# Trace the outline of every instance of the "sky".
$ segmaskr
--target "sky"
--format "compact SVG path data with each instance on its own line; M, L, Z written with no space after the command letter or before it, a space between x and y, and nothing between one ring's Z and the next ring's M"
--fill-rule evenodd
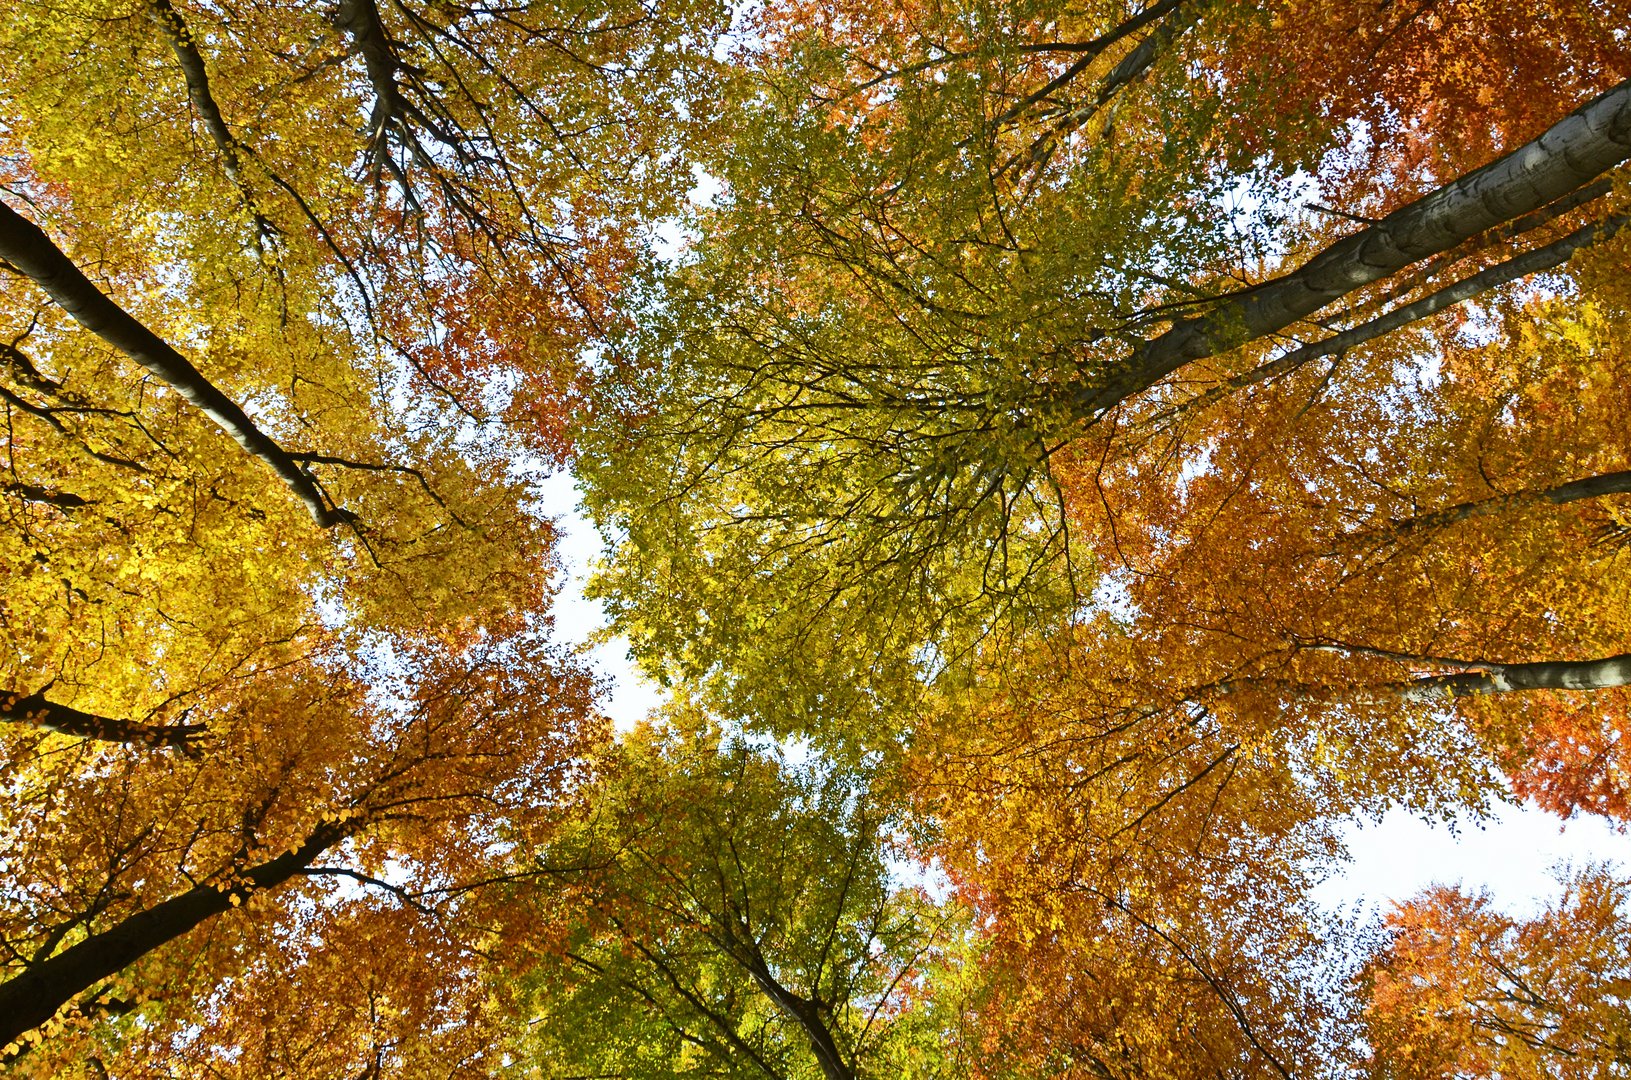
M1353 859L1345 873L1326 882L1315 891L1315 899L1327 907L1343 908L1356 903L1385 913L1392 902L1403 902L1433 883L1460 884L1466 892L1488 892L1497 906L1513 915L1534 915L1562 892L1553 868L1582 867L1588 862L1615 861L1623 868L1631 866L1631 835L1618 834L1600 817L1578 817L1568 822L1532 806L1502 805L1482 822L1469 815L1455 823L1427 822L1402 811L1389 812L1379 823L1352 823L1344 836Z
M1345 872L1326 881L1315 891L1315 899L1332 911L1355 906L1385 914L1391 903L1406 901L1433 883L1460 884L1469 891L1487 891L1498 907L1515 915L1534 914L1561 892L1553 869L1610 859L1631 868L1631 835L1618 834L1601 818L1582 817L1566 822L1533 806L1502 805L1483 821L1467 814L1454 823L1429 822L1402 811L1389 812L1379 822L1355 821L1344 832L1352 860ZM583 598L583 586L591 566L601 553L600 539L592 525L576 511L578 498L571 475L560 472L546 481L540 496L561 530L560 551L564 568L555 607L558 634L563 641L584 646L605 623L598 604ZM628 730L664 699L660 688L641 677L627 657L627 641L615 638L592 648L588 654L596 671L608 680L609 693L602 704L620 731Z
M605 619L598 603L585 599L582 592L592 565L601 555L601 541L595 529L579 512L574 476L560 471L544 481L539 490L540 504L555 520L559 531L558 552L564 565L553 609L559 641L576 646L588 646L593 635L604 627ZM661 688L642 677L627 656L627 640L619 638L590 648L588 656L596 672L608 680L608 691L601 704L620 732L629 730L651 709L665 700Z

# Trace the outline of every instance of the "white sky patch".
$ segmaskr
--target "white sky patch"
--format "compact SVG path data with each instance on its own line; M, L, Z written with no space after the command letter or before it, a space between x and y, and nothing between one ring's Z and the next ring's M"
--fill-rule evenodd
M1355 905L1385 914L1392 904L1406 902L1433 884L1458 884L1468 892L1486 891L1499 908L1515 916L1534 915L1562 892L1554 870L1567 865L1579 870L1589 863L1614 862L1622 872L1631 868L1631 836L1616 832L1603 818L1582 816L1566 821L1529 803L1523 806L1497 805L1486 820L1465 814L1454 824L1424 820L1402 810L1390 811L1378 822L1354 822L1343 833L1353 859L1344 873L1323 883L1314 892L1314 900L1332 910Z
M584 597L584 588L593 564L603 556L601 540L593 525L579 512L575 477L564 471L548 477L536 487L545 511L555 519L562 570L557 580L560 590L552 607L557 640L582 650L592 669L609 681L609 691L600 702L618 732L628 732L654 708L666 702L668 694L661 687L642 676L628 656L628 640L617 637L595 644L596 637L607 625L601 605Z
M1127 571L1111 570L1102 570L1085 606L1085 613L1104 612L1119 623L1132 624L1142 612L1132 598L1130 576Z
M688 250L699 238L694 231L689 230L683 220L672 217L664 219L657 224L652 237L652 248L659 260L671 265L678 265L684 262ZM693 166L693 186L685 198L695 209L704 209L712 205L725 189L722 181L697 166Z
M1185 459L1181 465L1176 484L1176 493L1180 500L1186 498L1190 486L1194 480L1211 472L1215 450L1215 442L1210 442Z
M897 888L920 888L934 902L943 903L952 897L954 891L951 880L937 857L926 862L891 854L886 856L884 861L887 878Z

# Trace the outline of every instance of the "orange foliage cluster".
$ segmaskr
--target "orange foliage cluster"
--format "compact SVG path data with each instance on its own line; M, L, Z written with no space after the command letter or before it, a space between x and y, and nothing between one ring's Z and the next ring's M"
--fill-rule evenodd
M1515 794L1566 818L1584 812L1617 821L1623 829L1631 820L1631 721L1626 690L1540 698L1496 721L1508 732L1516 731L1518 745L1508 752L1506 764Z
M1249 154L1278 154L1275 136L1282 122L1311 110L1340 138L1352 136L1361 148L1324 180L1343 209L1380 216L1420 191L1479 167L1506 149L1532 139L1557 119L1556 101L1584 101L1631 75L1622 30L1631 23L1631 9L1619 0L1564 0L1533 5L1487 0L1338 0L1334 2L1285 1L1267 8L1268 18L1245 36L1252 44L1217 55L1218 76L1231 85L1273 87L1251 104L1272 113L1264 117L1249 107L1232 120L1231 134Z
M1407 1078L1478 1076L1579 1078L1609 1076L1631 1060L1631 1032L1622 1001L1631 984L1631 920L1626 881L1600 868L1566 879L1563 897L1533 919L1517 919L1499 912L1486 897L1470 897L1450 887L1435 888L1390 915L1391 944L1368 968L1369 1000L1365 1025L1376 1076Z

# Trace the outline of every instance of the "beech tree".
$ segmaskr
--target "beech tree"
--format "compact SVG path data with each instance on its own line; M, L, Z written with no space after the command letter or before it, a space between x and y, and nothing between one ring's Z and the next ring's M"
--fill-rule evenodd
M496 1044L474 892L512 846L535 845L570 803L577 770L604 737L586 674L547 646L554 532L529 483L561 458L582 341L604 324L649 222L685 190L685 170L666 169L724 13L712 5L558 10L349 3L332 10L95 1L61 7L13 5L0 15L0 260L0 395L7 425L0 559L7 575L0 739L7 771L4 1038L15 1067L44 1075L148 1068L302 1076L310 1069L409 1075L440 1053L471 1073L492 1068ZM334 949L383 950L392 937L425 954L366 981L336 963ZM253 1041L239 1034L299 1000L298 987L315 1001Z
M1612 963L1625 890L1594 870L1534 927L1443 890L1398 912L1382 946L1317 909L1309 890L1342 859L1339 823L1395 805L1447 816L1517 792L1558 811L1626 816L1630 654L1626 162L1631 156L1631 13L1620 0L1056 3L774 2L732 15L713 2L510 4L351 0L295 11L271 1L73 0L0 12L0 570L7 578L0 671L0 1048L21 1075L303 1075L1184 1076L1611 1072L1624 1065ZM611 547L593 590L676 704L615 742L581 663L550 645L556 531L530 484L570 464ZM719 184L711 206L685 199L699 179Z
M10 582L2 689L31 706L6 716L84 734L163 727L219 685L299 658L337 619L384 631L479 624L498 634L544 617L553 534L510 464L521 450L557 459L575 345L617 280L625 209L672 194L668 174L633 180L673 126L641 127L645 95L681 91L695 55L656 47L668 34L707 33L707 11L647 20L637 9L590 27L491 18L475 8L434 21L412 7L352 6L339 24L266 4L226 11L161 3L11 6L0 20L5 112L0 253L6 264L0 385L7 421L4 560ZM484 315L459 291L490 293L533 313L537 333L508 336L502 356L482 333ZM611 59L650 46L649 69L610 71ZM426 298L464 310L454 339L428 329L451 321ZM513 49L548 38L567 50L531 49L528 64L511 63ZM370 103L374 124L363 132L350 112ZM526 187L494 185L525 164ZM546 145L537 140L550 121L563 127ZM553 360L517 366L534 349ZM600 70L594 91L576 75Z
M953 1013L930 1003L930 978L954 961L965 922L955 904L941 908L920 891L891 881L886 859L898 816L862 776L819 766L798 766L722 735L690 706L669 713L670 729L643 728L632 734L596 795L598 813L581 835L562 837L541 862L578 866L595 902L570 928L561 949L529 977L535 1018L522 1056L546 1072L613 1070L632 1076L709 1075L842 1078L956 1074L969 1066Z
M488 849L540 844L572 810L583 757L605 737L590 708L588 677L556 653L527 643L377 641L373 657L318 655L242 681L199 707L208 716L209 740L188 757L114 746L41 754L12 738L6 768L11 801L4 846L9 882L4 898L5 978L0 984L0 1034L26 1074L56 1075L72 1061L175 1062L194 1069L306 1067L276 1043L328 1038L335 1067L409 1074L416 1051L404 1046L459 1018L436 1003L459 1000L461 966L480 1001L484 985L471 964L481 944L480 920L470 924L468 891L497 866ZM235 1025L272 1007L293 978L326 1002L308 1028L286 1018L278 1038L265 1037L266 1057L243 1059ZM377 935L406 942L410 953L379 978L389 1010L363 1008L352 995L370 981L332 950ZM365 682L354 672L359 661L397 671ZM109 1014L130 1016L114 1030L88 1023ZM391 1016L399 1007L416 1017L405 1030ZM380 1057L367 1061L370 1028Z
M1568 266L1578 252L1615 247L1621 220L1603 179L1630 155L1631 87L1621 83L1584 102L1562 103L1550 125L1471 170L1393 199L1379 219L1288 211L1258 182L1254 214L1230 211L1226 163L1204 106L1164 111L1180 87L1205 102L1216 86L1183 66L1185 48L1207 64L1247 17L1228 6L1153 5L1134 20L1083 24L1066 42L1031 40L1013 28L988 48L963 50L907 24L917 60L878 60L839 22L795 33L796 8L759 60L761 77L780 89L747 103L755 124L720 165L726 194L632 350L657 393L614 387L584 445L591 506L623 549L602 584L619 623L651 666L684 678L713 676L731 695L796 694L811 718L854 712L840 686L905 685L967 658L996 624L1065 623L1098 580L1086 546L1073 536L1060 463L1100 451L1116 462L1144 445L1135 435L1316 364L1334 372L1349 355L1472 300L1487 302L1527 276ZM1047 110L1010 84L1065 65L1071 85L1135 56L1161 25L1173 54L1111 90L1124 135L1075 136L1023 168L1005 169L1014 110ZM744 717L775 711L757 697L740 705ZM1065 26L1039 19L1036 35Z
M1370 1076L1454 1076L1471 1075L1599 1077L1616 1075L1631 1059L1631 1038L1624 1009L1627 918L1625 881L1605 867L1593 867L1564 878L1562 897L1532 919L1518 919L1502 914L1485 898L1440 886L1400 907L1390 916L1391 941L1371 962L1364 979L1368 994L1366 1033L1371 1047Z
M1415 83L1407 68L1364 82L1375 52L1437 50L1505 24L1512 12L1339 9L1316 44L1286 50L1305 66L1332 48L1344 55L1284 97L1301 68L1260 59L1319 19L1260 5L1113 5L1078 8L904 8L875 26L870 7L774 8L744 87L744 130L715 166L724 191L697 220L698 240L625 345L645 383L613 382L582 438L589 504L618 550L598 585L648 670L694 686L743 724L894 762L910 746L922 802L970 905L989 914L1015 985L1072 975L1149 992L1124 1014L1090 996L999 1011L1040 1068L1107 1076L1178 1068L1276 1076L1328 1057L1352 1017L1288 979L1259 984L1253 950L1311 958L1323 949L1317 913L1285 926L1308 886L1299 869L1337 858L1329 823L1397 803L1440 814L1500 797L1503 768L1525 792L1561 776L1552 805L1614 806L1605 773L1568 772L1524 718L1576 707L1605 713L1596 748L1614 745L1626 646L1619 550L1624 246L1622 165L1631 152L1624 44L1605 5L1572 5L1510 46L1531 65L1575 53L1605 57L1562 97L1501 104L1453 79ZM1212 834L1222 854L1265 872L1237 889L1202 857ZM1455 17L1455 34L1425 45L1410 21ZM1480 124L1477 137L1433 153L1460 125Z

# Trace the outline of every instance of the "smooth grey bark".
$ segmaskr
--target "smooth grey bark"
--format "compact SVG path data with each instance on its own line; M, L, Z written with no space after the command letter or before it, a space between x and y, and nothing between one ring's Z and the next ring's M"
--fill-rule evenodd
M1538 138L1491 163L1433 191L1358 232L1332 244L1293 272L1223 298L1207 314L1180 321L1115 364L1104 379L1075 390L1072 402L1079 417L1090 420L1189 363L1211 356L1284 329L1354 291L1422 260L1444 253L1477 235L1563 198L1631 157L1631 79L1571 112Z
M268 465L305 506L318 526L328 529L348 519L346 512L330 506L311 476L279 444L257 426L238 405L199 372L187 359L94 285L45 233L5 203L0 201L0 258L37 284L76 321L160 379L226 431L249 453Z
M1594 660L1538 662L1505 664L1479 663L1476 670L1420 678L1398 686L1405 698L1412 700L1428 701L1444 698L1539 690L1599 690L1631 685L1631 654L1622 654Z
M185 80L189 99L220 154L228 177L237 189L254 221L258 237L273 237L277 230L259 210L255 196L243 172L243 159L249 152L228 126L212 91L204 58L198 49L194 35L169 0L148 0L153 19L169 42Z
M1566 263L1581 248L1615 236L1629 219L1623 215L1616 215L1602 221L1589 224L1549 245L1521 254L1428 295L1326 339L1303 346L1289 353L1279 361L1290 367L1346 350L1516 280Z
M251 893L281 885L349 834L342 824L327 822L314 829L301 846L268 861L237 872L230 888L214 882L197 885L188 891L128 917L108 929L92 935L0 984L0 1045L9 1044L27 1032L49 1021L64 1005L144 955L180 937L211 918L241 904Z
M1343 352L1518 279L1566 264L1580 249L1615 236L1631 218L1624 215L1615 215L1585 226L1552 243L1521 254L1330 337L1298 347L1258 367L1233 378L1174 409L1173 413L1209 405L1238 390L1288 373L1309 362Z
M793 993L775 979L762 957L751 955L737 960L771 1000L803 1030L826 1080L855 1080L855 1074L846 1061L831 1032L821 1018L818 1004Z
M1534 500L1558 505L1616 494L1631 494L1631 470L1589 476L1547 489L1530 489L1457 504L1439 510L1394 522L1384 529L1357 533L1356 537L1366 538L1376 536L1404 536L1446 526L1476 517L1489 515L1519 502Z
M1619 471L1612 473L1599 474L1567 483L1554 488L1538 492L1539 497L1555 504L1559 504L1613 494L1631 493L1631 471Z
M402 145L417 159L424 160L427 156L413 134L410 124L416 121L434 132L436 127L423 112L407 100L397 79L404 66L374 0L341 0L332 16L333 24L349 38L352 52L362 57L370 86L374 90L375 102L366 129L376 179L380 168L389 168L402 187L404 196L412 201L413 196L406 178L391 157L389 147L393 129ZM454 142L445 132L435 132L447 142Z
M206 731L202 724L154 725L89 713L45 699L43 690L26 696L16 692L0 692L0 722L11 722L88 739L133 745L185 749Z
M335 26L350 38L353 51L363 58L370 84L376 95L375 107L369 122L370 138L382 139L388 125L402 113L403 105L396 79L399 60L374 0L341 0L332 17Z

